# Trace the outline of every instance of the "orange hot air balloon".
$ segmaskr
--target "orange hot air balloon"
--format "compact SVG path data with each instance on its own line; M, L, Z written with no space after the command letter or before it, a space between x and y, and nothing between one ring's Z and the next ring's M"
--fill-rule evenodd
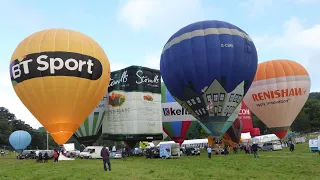
M295 119L306 102L310 91L310 78L308 73L304 67L298 63L290 60L273 60L265 62L259 64L257 70L254 80L248 92L244 98L245 103L254 114L266 124L268 128L280 138L284 138L292 123Z
M18 45L11 58L10 65L10 74L13 87L17 95L22 102L39 121L51 135L57 144L61 145L68 141L69 139L99 103L107 90L110 79L110 65L107 57L103 49L91 38L79 32L65 29L48 29L33 34L26 38Z

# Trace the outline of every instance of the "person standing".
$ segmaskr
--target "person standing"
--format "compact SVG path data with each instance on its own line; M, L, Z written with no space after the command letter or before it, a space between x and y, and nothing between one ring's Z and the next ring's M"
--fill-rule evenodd
M212 148L209 146L208 148L207 146L208 158L212 159L211 158L212 152Z
M48 154L49 153L45 152L44 157L44 163L47 163L49 158Z
M54 158L54 162L58 162L59 155L58 154L57 150L54 150L53 156Z
M251 148L254 154L254 158L257 158L258 156L258 147L257 143L254 143Z
M107 171L106 164L108 164L108 168L110 172L111 170L111 164L109 158L109 151L106 147L105 144L102 149L100 154L103 160L104 170Z
M124 160L126 155L125 148L123 148L121 152L122 158Z
M293 153L295 145L294 145L293 141L291 141L290 146L290 151Z
M39 152L41 151L37 150L36 151L35 155L36 157L36 162L39 162Z

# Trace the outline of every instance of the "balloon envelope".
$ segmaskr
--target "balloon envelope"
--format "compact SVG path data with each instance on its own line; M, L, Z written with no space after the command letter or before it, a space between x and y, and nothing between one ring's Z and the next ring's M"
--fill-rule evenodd
M186 135L194 130L195 130L196 126L197 126L198 122L193 116L182 107L176 101L171 95L166 88L164 83L162 83L161 86L161 97L162 101L163 119L162 117L163 130L173 141L180 144L180 147L186 138Z
M11 145L16 151L21 152L31 143L31 136L28 132L21 130L17 130L19 131L14 131L9 137L9 141Z
M75 133L74 135L75 139L77 139L78 142L87 146L91 145L96 142L101 135L102 131L102 122L105 116L107 105L108 107L108 100L107 93L102 99L99 104L83 123Z
M250 135L251 137L260 136L260 129L258 128L254 128L250 131Z
M155 145L153 146L156 146L162 141L158 140L156 140L154 141L151 142Z
M91 38L79 32L65 29L48 29L33 34L23 40L16 48L11 58L10 65L10 74L13 87L17 95L23 103L45 128L51 135L57 144L62 145L69 139L99 103L106 91L110 80L110 65L107 57L103 49Z
M292 123L306 102L308 98L310 90L310 78L305 68L298 63L290 60L273 60L265 62L259 64L255 78L247 94L244 98L245 103L256 116L273 132L280 138L284 137Z
M229 23L221 21L201 21L189 25L181 29L172 36L165 45L161 56L160 67L163 80L172 96L196 118L208 128L212 132L214 136L221 137L233 123L227 121L239 104L249 88L255 75L258 60L255 46L248 34L239 28Z
M110 140L125 141L129 147L133 147L138 141L145 141L162 140L163 138L162 130L161 101L161 76L159 70L138 66L131 66L111 73L111 81L108 90L108 105L105 119L102 126L102 138L106 140Z
M243 129L243 125L242 121L237 118L229 129L228 129L226 133L230 138L232 141L233 142L238 144L240 142L242 130Z
M244 133L251 132L251 131L253 128L252 120L252 116L250 111L249 109L244 102L245 101L241 101L241 107L240 111L238 115L238 117L242 122L243 126L242 133Z

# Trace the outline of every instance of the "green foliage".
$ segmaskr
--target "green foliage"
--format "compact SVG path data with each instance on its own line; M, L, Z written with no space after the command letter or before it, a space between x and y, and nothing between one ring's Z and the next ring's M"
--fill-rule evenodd
M19 119L16 119L15 115L12 113L10 113L8 109L4 107L0 107L0 145L9 146L10 146L9 139L10 134L15 131L18 130L23 130L29 132L32 138L31 144L26 148L29 149L46 149L47 145L46 146L47 141L47 139L46 141L47 135L46 131L43 127L38 129L34 129L23 121ZM49 134L48 140L49 138L49 148L52 149L57 148L57 144L56 144L53 139Z

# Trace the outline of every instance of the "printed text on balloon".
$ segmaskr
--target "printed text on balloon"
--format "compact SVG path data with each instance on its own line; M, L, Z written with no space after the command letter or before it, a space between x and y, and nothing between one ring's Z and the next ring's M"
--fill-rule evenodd
M70 76L88 79L91 80L96 80L100 78L102 74L102 64L96 58L81 54L77 53L63 52L43 52L39 53L30 54L25 56L22 61L15 60L11 63L10 72L12 81L16 81L18 83L26 80L40 77L51 76Z

